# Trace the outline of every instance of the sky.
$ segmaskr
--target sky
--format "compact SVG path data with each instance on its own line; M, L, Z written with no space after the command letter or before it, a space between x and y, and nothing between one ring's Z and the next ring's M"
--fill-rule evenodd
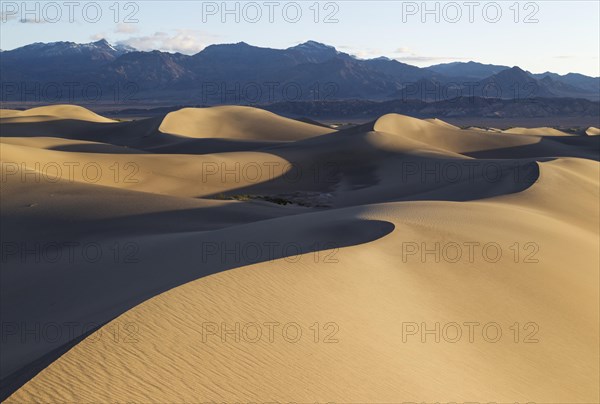
M474 60L483 63L517 66L535 73L550 71L562 74L573 72L600 77L600 2L596 0L584 1L428 1L259 1L83 1L59 0L30 2L0 1L0 49L9 50L35 42L69 41L85 43L104 38L113 44L126 44L141 50L157 50L194 54L211 44L245 42L255 46L286 48L310 40L321 42L361 58L387 57L422 67L440 63Z

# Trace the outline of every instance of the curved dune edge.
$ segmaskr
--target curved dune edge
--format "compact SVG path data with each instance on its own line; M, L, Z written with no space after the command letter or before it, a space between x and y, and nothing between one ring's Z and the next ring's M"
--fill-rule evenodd
M532 128L514 127L516 128L511 128L503 131L503 133L514 134L528 135L541 136L575 136L575 135L563 132L559 130L552 128L546 127Z
M72 148L79 152L110 154L142 154L143 152L135 149L118 146L106 143L83 140L59 138L55 137L0 137L0 144L5 145L12 145L50 151L66 151Z
M600 134L600 128L593 127L589 127L586 131L586 134L589 136L599 136Z
M456 126L444 121L437 118L431 118L429 119L425 119L423 120L443 127L444 127L452 129L461 129L457 126Z
M282 117L267 111L251 107L233 106L222 106L206 108L186 108L167 114L159 128L160 132L192 138L226 138L231 139L292 141L334 132L334 129L302 122Z
M373 126L373 130L400 135L425 143L436 148L442 148L452 152L464 153L528 145L540 142L541 137L503 136L491 136L482 131L469 129L462 130L458 128L398 114L387 114L376 120Z
M297 263L281 260L239 268L183 285L131 309L69 351L12 395L6 402L103 401L181 402L186 401L375 402L468 401L598 402L598 285L598 163L577 159L561 159L541 164L541 176L534 186L521 193L472 202L398 202L332 211L331 215L340 218L350 216L389 221L397 227L391 235L366 244L337 251L334 263L304 255ZM495 264L482 259L460 266L447 262L421 262L402 255L402 243L468 242L472 240L498 242L506 256ZM434 324L465 321L497 322L507 336L494 344L477 337L473 343L419 342L419 335L402 339L403 322ZM304 331L300 340L292 344L277 332L272 341L237 342L207 333L207 327L270 323L297 324ZM537 323L536 343L515 343L509 327L515 323ZM516 262L509 249L515 242L537 244L536 263ZM119 327L132 339L114 341L114 330ZM310 327L317 321L321 331L316 342ZM448 363L456 364L448 373Z
M38 107L22 111L12 110L0 109L0 119L2 119L2 123L22 123L43 122L52 120L67 119L101 123L113 123L117 121L99 115L83 107L64 104L66 105L57 105Z
M61 171L60 180L87 185L91 183L89 177L93 178L93 184L116 188L159 194L165 194L182 197L193 197L210 195L265 181L271 178L282 175L290 166L286 160L268 153L254 152L234 152L200 156L190 155L161 155L129 153L119 149L120 153L115 153L109 145L104 146L110 153L67 152L37 148L38 139L32 140L25 138L11 138L6 142L1 140L0 159L16 168L25 167L29 170L35 170L49 178L57 175L56 164ZM264 170L250 176L241 176L234 182L222 181L221 167L232 169L236 163L243 164L251 168L256 165L273 164L273 170L268 172ZM65 168L72 161L78 162L78 167L93 166L101 170L90 170L89 174L81 168L68 173ZM115 177L116 173L109 168L115 165L120 168L119 177ZM42 145L51 143L41 140ZM213 169L209 174L208 169Z
M455 187L460 184L450 181L423 183L420 176L414 172L402 179L409 167L415 168L424 167L435 170L439 164L452 165L461 164L462 170L467 173L467 164L478 166L477 175L481 177L482 169L491 163L472 159L447 149L461 149L461 143L468 148L481 148L479 139L475 137L466 142L461 141L462 132L453 130L448 138L448 148L439 148L429 144L436 139L421 139L418 133L403 131L400 135L383 132L359 132L353 135L337 132L296 142L286 142L285 147L273 148L249 152L228 152L200 155L143 154L138 150L111 145L55 138L24 138L10 137L1 139L0 158L15 169L24 167L28 170L35 170L49 177L56 175L56 164L62 171L71 161L78 161L80 168L88 165L102 167L97 178L95 169L90 172L94 177L94 185L182 197L210 197L227 191L242 194L289 192L302 189L325 193L337 190L340 204L350 203L359 204L392 201L426 191L439 191L436 196L420 199L449 199L450 195L441 185ZM480 181L482 186L475 188L463 181L465 188L461 193L467 199L478 199L486 196L488 189L509 193L521 191L528 184L520 184L507 177L508 183L504 186L499 182ZM89 184L89 177L82 169L72 171L71 183ZM366 192L354 192L352 181L358 170L371 175L358 175ZM76 145L79 149L86 147L95 152L69 152L53 149L62 145ZM235 171L235 167L243 168L247 174L234 177L224 170ZM297 172L305 174L298 181L285 179ZM114 165L121 168L120 176L115 180ZM507 163L507 171L517 164L527 165L523 162ZM315 183L316 170L321 170L320 183ZM18 180L19 174L10 172L9 179ZM327 166L334 168L335 172L329 176ZM260 191L255 190L258 185L262 187Z

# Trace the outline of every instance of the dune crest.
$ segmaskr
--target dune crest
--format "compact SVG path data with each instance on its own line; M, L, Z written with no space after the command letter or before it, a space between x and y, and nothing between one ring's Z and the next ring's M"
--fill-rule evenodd
M516 128L511 128L503 131L503 133L516 134L524 135L545 136L575 136L572 134L566 133L562 131L552 128L546 127L532 128L514 127Z
M432 118L431 119L427 119L423 120L443 127L444 127L452 129L460 129L460 128L456 126L446 122L437 118Z
M178 111L169 113L162 121L159 130L166 133L193 138L218 138L256 140L292 141L334 132L333 129L315 125L281 117L267 111L250 107L232 106L222 106L207 108L185 108Z
M43 122L52 120L67 119L101 123L112 123L117 122L99 115L85 108L74 105L53 105L51 106L46 106L33 108L22 111L12 110L0 110L0 117L3 123L16 123L39 122Z
M522 146L539 142L539 138L510 137L500 138L486 134L487 133L477 130L465 130L449 125L442 125L411 117L398 114L388 114L379 118L374 125L374 130L389 133L395 134L424 142L433 147L443 148L447 150L459 153L463 153L486 150L495 149L502 147Z
M599 136L600 134L600 128L592 127L591 127L586 130L586 134L589 136Z

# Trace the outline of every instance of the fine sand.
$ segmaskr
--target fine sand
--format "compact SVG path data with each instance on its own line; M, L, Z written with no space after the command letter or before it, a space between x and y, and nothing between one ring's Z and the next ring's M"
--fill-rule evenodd
M362 403L475 402L599 403L600 164L598 128L587 129L587 136L572 136L551 128L497 130L461 129L437 119L423 120L390 113L368 124L337 131L321 125L287 119L261 110L244 107L185 109L161 117L120 123L75 106L51 106L22 111L0 110L2 261L0 289L2 328L0 398L10 403L318 402Z

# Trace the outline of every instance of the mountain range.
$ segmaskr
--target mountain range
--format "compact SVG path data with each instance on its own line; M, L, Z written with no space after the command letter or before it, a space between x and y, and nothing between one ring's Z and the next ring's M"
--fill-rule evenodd
M567 98L600 99L600 78L571 73L564 75L548 72L536 75L517 66L488 65L475 62L456 62L421 68L388 58L360 59L324 44L312 41L285 49L261 48L244 43L212 45L193 55L155 51L139 51L123 45L113 46L104 39L92 43L78 44L71 42L37 43L0 53L0 66L2 74L2 102L64 102L91 101L108 104L161 103L245 104L255 105L295 101L367 100L372 101L400 100L443 101L461 97L512 99Z

